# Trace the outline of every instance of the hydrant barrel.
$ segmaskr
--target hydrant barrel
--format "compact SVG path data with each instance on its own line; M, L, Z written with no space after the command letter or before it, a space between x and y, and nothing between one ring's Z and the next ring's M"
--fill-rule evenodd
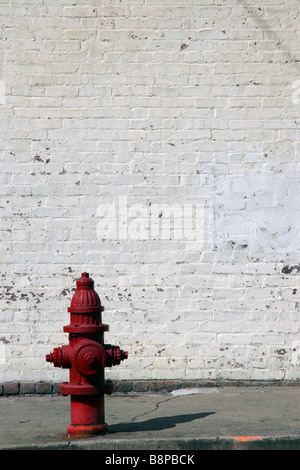
M102 323L102 313L104 309L98 295L94 289L94 281L90 278L88 273L84 272L76 282L77 287L68 310L70 314L70 324L63 327L63 331L69 333L69 345L55 348L51 353L46 355L46 361L52 363L56 367L69 368L69 382L63 382L60 386L60 392L64 395L70 395L71 411L71 422L67 429L70 436L85 436L107 432L109 426L105 423L104 400L104 394L111 394L114 388L112 382L104 380L104 367L111 367L119 364L128 357L127 353L116 346L104 344L104 332L109 330L109 326Z

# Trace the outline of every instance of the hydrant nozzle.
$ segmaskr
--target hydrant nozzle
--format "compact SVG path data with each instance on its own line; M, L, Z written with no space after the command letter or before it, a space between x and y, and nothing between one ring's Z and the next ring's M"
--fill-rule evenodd
M74 436L84 436L108 432L108 427L104 418L104 394L111 394L114 388L112 382L104 380L104 368L117 365L128 357L128 353L116 346L104 344L104 332L109 330L108 325L102 324L102 313L104 309L98 295L94 290L94 281L90 278L88 273L84 272L81 277L76 281L77 289L71 301L71 305L68 309L71 315L70 324L64 327L64 331L69 333L69 345L55 348L46 357L46 361L52 363L56 367L69 368L69 382L64 382L59 386L62 394L71 396L71 423L68 427L68 434Z

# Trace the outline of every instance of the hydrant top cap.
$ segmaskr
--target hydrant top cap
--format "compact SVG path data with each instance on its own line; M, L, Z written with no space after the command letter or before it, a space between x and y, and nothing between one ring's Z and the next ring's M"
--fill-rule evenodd
M94 282L92 278L89 277L89 273L83 272L81 278L77 279L76 284L78 287L83 286L88 286L92 287L94 286Z
M99 312L104 310L101 304L101 301L97 293L94 289L94 282L92 278L90 278L88 273L84 272L81 278L77 279L76 283L77 289L74 294L72 298L70 307L68 309L69 312L74 313L78 313Z

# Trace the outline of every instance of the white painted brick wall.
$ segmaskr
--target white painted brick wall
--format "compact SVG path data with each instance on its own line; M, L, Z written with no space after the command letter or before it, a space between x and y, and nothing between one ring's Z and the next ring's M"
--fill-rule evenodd
M300 267L300 220L299 131L300 95L299 0L228 0L221 2L214 0L116 0L90 1L18 0L0 3L1 24L0 59L0 140L1 144L0 187L1 209L0 381L60 381L69 375L45 362L45 356L53 347L68 343L62 327L69 322L68 309L77 277L85 270L89 272L105 307L103 318L111 327L105 338L129 351L129 360L105 373L112 379L171 379L300 380ZM167 210L175 209L174 229ZM164 232L157 232L160 223Z

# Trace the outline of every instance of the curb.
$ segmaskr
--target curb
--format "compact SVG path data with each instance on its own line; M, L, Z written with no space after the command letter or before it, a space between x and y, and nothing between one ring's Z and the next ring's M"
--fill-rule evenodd
M141 440L125 439L101 439L69 440L57 442L25 444L23 445L12 445L4 448L0 446L0 450L89 450L112 451L179 451L216 450L300 450L300 438L296 436L276 437L267 436L263 437L259 436L214 436L216 437L198 438L143 439Z

